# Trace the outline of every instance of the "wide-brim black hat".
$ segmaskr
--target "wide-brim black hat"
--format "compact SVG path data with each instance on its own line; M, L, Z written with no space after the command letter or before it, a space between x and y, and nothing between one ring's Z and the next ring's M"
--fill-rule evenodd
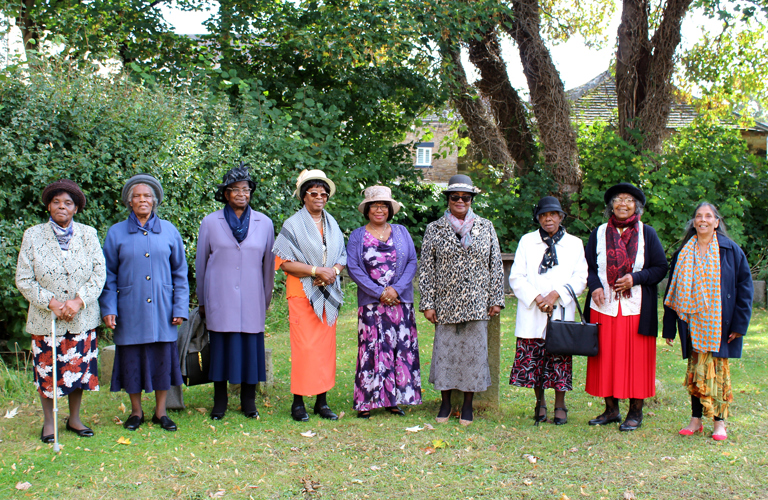
M552 196L543 196L533 208L533 220L535 224L539 224L538 217L541 213L553 212L560 212L564 217L568 215L566 213L563 209L558 199Z
M631 195L644 207L646 203L646 197L642 190L630 183L623 182L615 185L606 190L604 197L605 204L608 205L616 195L624 193Z
M66 192L70 195L76 206L78 212L82 211L86 204L86 197L78 185L78 184L71 180L67 179L61 179L59 180L47 185L44 189L41 197L43 205L47 207L51 202L53 197L53 193L62 190Z
M226 188L230 185L236 183L236 182L247 181L251 190L254 190L256 185L251 178L249 170L249 165L240 161L240 165L228 171L223 177L223 182L218 185L218 189L214 196L215 200L223 203L227 203L225 195Z

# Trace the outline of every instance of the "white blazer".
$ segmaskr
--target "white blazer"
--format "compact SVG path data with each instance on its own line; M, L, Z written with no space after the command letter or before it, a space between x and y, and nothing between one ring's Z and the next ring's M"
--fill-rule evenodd
M519 242L510 274L509 282L518 301L515 336L521 338L531 338L544 339L546 334L547 315L541 312L536 305L535 300L538 295L546 296L549 292L556 290L560 296L557 303L558 307L553 313L558 320L561 314L560 307L565 307L565 320L574 320L576 307L565 286L569 283L578 297L586 287L588 270L583 243L579 238L565 233L563 237L555 246L558 264L543 274L539 274L538 269L547 246L542 240L538 230L523 236Z

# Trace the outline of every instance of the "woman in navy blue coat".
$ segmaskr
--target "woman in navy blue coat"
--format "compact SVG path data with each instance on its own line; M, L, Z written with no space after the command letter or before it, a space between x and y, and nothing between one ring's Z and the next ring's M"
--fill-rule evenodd
M744 253L739 246L727 237L724 223L715 206L703 201L696 208L693 219L688 222L683 244L673 256L665 299L663 323L663 336L671 347L677 331L680 335L683 358L688 359L688 367L684 384L691 396L692 416L689 424L678 432L681 436L703 431L702 417L714 418L713 440L723 440L727 438L725 423L732 397L728 359L741 357L743 340L750 322L753 293L753 286L750 269Z
M116 392L123 389L130 394L132 413L123 425L129 430L135 430L145 421L141 404L141 391L156 393L156 407L152 421L168 431L176 431L176 425L166 414L166 394L172 385L182 385L182 379L176 343L178 336L177 326L188 318L189 294L184 246L180 234L174 225L157 217L155 210L162 200L163 192L160 183L150 175L140 174L129 179L122 191L123 202L132 210L128 219L114 225L109 229L104 246L107 274L106 283L99 300L102 315L106 326L114 330L116 352L110 391Z

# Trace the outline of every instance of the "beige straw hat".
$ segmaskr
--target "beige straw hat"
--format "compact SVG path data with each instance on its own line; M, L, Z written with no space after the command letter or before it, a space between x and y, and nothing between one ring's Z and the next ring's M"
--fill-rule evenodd
M377 185L366 188L364 192L365 199L359 204L358 209L360 212L364 214L366 204L379 201L389 202L392 205L393 215L397 214L402 205L394 200L391 195L391 188L384 186Z
M293 194L299 198L302 185L307 182L313 180L321 180L327 183L330 188L329 198L335 194L336 188L334 183L325 175L323 171L318 169L308 170L304 169L299 175L296 185L296 189Z

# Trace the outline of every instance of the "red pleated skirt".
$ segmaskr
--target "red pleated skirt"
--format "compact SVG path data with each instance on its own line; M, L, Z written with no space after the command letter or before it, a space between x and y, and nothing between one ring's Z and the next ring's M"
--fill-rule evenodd
M620 305L617 317L607 316L594 310L590 310L590 319L600 324L599 331L599 352L597 356L588 358L586 385L586 393L599 397L614 397L620 399L633 398L642 399L655 396L656 346L656 337L640 335L638 331L640 315L623 316Z

